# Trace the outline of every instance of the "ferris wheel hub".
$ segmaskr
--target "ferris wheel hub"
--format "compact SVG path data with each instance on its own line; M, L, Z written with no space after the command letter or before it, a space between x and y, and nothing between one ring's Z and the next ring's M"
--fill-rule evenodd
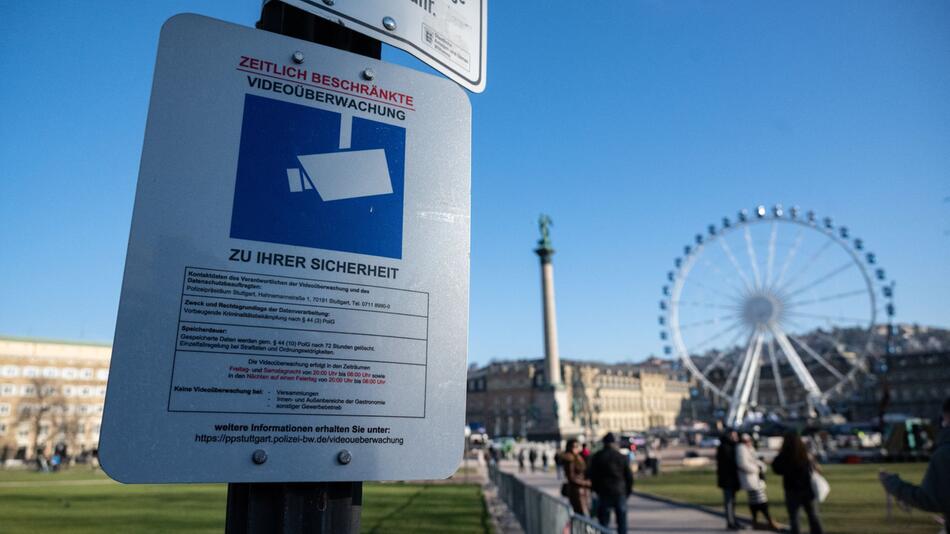
M764 328L768 325L778 322L781 316L782 309L784 308L782 301L777 295L767 291L758 292L746 297L742 305L742 318L749 327Z

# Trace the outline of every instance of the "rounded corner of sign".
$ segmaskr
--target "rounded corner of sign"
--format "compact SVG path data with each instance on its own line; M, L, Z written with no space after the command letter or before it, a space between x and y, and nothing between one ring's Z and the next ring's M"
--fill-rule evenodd
M187 23L193 20L208 18L194 13L187 12L171 15L162 25L160 31L160 36L164 36L169 32L174 31L177 27Z
M441 466L430 476L426 477L426 479L433 480L446 480L456 474L459 469L459 465L462 460L461 454L460 454L457 462L453 464L447 464L445 467Z
M472 104L468 94L469 92L476 93L481 91L475 90L473 85L467 80L448 78L441 79L447 84L448 89L448 93L452 95L452 99L457 101L459 107L463 108L470 117L472 113Z
M479 81L475 82L467 80L466 88L473 93L480 94L484 92L486 88L487 81L483 75Z
M122 465L113 462L112 455L103 451L100 451L99 458L100 467L107 476L114 481L124 484L130 484L135 482L122 467Z

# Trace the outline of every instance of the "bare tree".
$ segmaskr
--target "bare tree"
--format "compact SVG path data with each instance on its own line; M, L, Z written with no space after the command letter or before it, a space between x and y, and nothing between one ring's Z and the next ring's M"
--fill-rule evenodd
M61 442L66 448L66 453L70 458L74 457L79 448L79 439L82 435L84 430L82 414L77 410L78 406L72 405L65 405L65 402L63 406L54 406L51 411L52 415L52 427L54 431L52 434L56 440L55 445Z
M23 397L18 409L17 423L29 423L32 430L32 449L28 451L29 455L36 455L38 450L46 450L53 433L55 415L67 413L65 397L52 381L45 378L37 377L31 380L32 394ZM45 424L47 432L42 432Z

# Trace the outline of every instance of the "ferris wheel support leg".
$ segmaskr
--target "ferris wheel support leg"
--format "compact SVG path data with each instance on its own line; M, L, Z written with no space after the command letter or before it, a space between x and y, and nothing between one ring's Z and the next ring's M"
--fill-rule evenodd
M825 413L827 410L823 396L820 389L795 349L782 329L773 324L769 328L797 377L807 393L807 401L809 406L816 409L821 413Z
M768 346L768 353L770 360L773 377L773 381L775 385L780 406L782 409L786 408L786 400L781 375L779 369L778 361L775 353L773 340L770 340Z
M759 363L764 335L757 329L752 336L741 363L741 368L738 380L732 396L726 422L728 426L735 427L741 425L748 411L750 398L755 380L759 370Z

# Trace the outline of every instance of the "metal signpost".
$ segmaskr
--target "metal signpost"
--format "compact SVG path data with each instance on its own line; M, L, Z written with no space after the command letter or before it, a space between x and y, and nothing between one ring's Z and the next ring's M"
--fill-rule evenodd
M457 468L462 451L467 340L471 109L464 92L450 82L378 60L379 42L274 2L266 4L258 27L355 50L361 55L194 15L173 16L162 28L118 317L100 447L103 469L122 482L228 482L228 532L348 532L358 530L361 481L445 478Z

